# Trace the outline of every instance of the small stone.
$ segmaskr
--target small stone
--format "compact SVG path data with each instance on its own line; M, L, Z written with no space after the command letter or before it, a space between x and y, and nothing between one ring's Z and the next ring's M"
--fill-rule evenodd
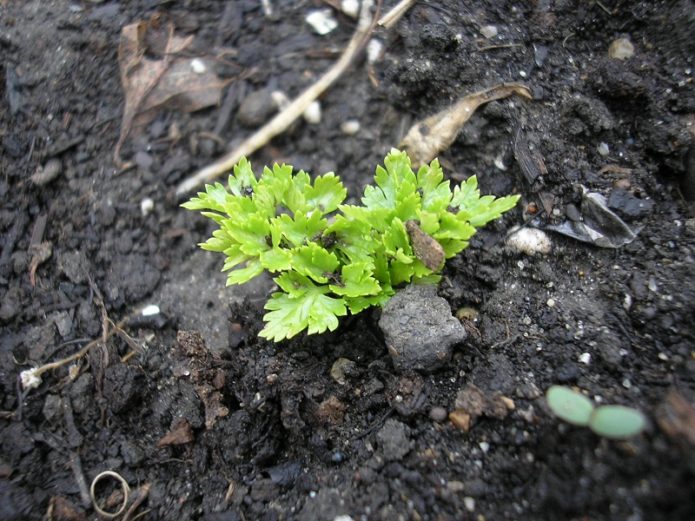
M45 418L48 422L52 422L58 418L62 418L62 400L60 396L53 394L49 394L46 399L43 407L42 412Z
M475 499L469 496L467 496L463 498L465 508L470 512L474 512L476 503L475 504Z
M145 217L151 213L151 212L154 208L154 202L151 198L147 197L141 201L140 206L142 216Z
M60 160L56 158L52 158L44 165L39 167L34 174L30 178L33 183L38 186L44 186L46 185L58 177L62 172L62 164Z
M480 32L486 39L490 39L493 38L498 35L498 30L496 26L494 25L485 25L480 28Z
M346 358L340 358L337 359L331 367L330 374L334 381L341 385L346 385L347 381L346 376L356 373L356 363Z
M331 32L338 27L338 23L333 16L331 9L327 8L313 11L308 14L305 19L306 23L308 23L317 34L321 35L325 35Z
M310 124L317 124L321 122L321 106L319 101L313 101L306 109L303 114L304 119Z
M471 415L462 410L458 409L453 411L449 415L449 420L459 429L465 432L469 431L471 424Z
M341 9L343 13L352 18L357 18L358 14L359 14L360 4L359 0L341 0Z
M605 142L601 142L597 147L597 150L598 154L604 157L608 155L610 151L609 145Z
M609 58L624 60L630 58L634 55L635 50L633 45L628 38L620 38L613 41L610 45L608 51Z
M580 362L586 365L589 365L591 361L591 354L587 352L583 353L579 356L579 362Z
M556 303L554 299L553 298L549 298L546 303L549 308L553 308L554 307Z
M395 419L388 419L383 426L377 433L377 439L380 445L383 456L387 461L401 460L411 449L412 442L409 437L407 426Z
M446 300L436 295L436 287L424 285L411 285L396 293L385 306L378 324L384 334L386 344L395 367L401 371L417 370L432 371L440 367L450 360L454 345L463 341L466 337L466 332L462 324L451 314L451 310Z
M379 39L373 38L368 42L366 51L367 59L368 63L371 64L375 63L381 59L383 52L384 45Z
M354 135L358 133L360 129L360 122L357 120L347 120L342 123L340 128L342 133L350 136Z
M276 105L272 98L271 93L266 89L262 89L248 94L241 103L238 109L236 117L240 124L250 128L255 128L265 123L276 110Z
M462 321L474 321L478 320L479 316L479 312L475 308L471 307L461 307L456 312L456 318Z
M539 253L546 256L551 250L551 241L549 237L544 231L537 229L528 227L513 229L506 241L507 246L512 249L530 256Z
M207 71L207 67L204 61L199 58L195 58L191 60L190 65L192 70L197 74L203 74Z
M429 415L430 419L436 422L443 422L447 417L447 412L445 408L437 406L430 408Z

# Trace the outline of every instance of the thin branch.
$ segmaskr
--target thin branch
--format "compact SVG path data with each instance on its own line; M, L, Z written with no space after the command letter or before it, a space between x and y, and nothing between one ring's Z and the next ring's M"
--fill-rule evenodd
M182 196L197 187L216 178L231 169L242 157L249 156L266 144L273 138L282 133L297 119L301 116L311 103L315 100L345 72L355 57L364 46L374 27L378 14L372 19L370 12L374 0L363 0L360 15L356 31L338 61L315 82L272 119L233 150L213 163L205 167L192 176L180 183L175 192L177 196Z

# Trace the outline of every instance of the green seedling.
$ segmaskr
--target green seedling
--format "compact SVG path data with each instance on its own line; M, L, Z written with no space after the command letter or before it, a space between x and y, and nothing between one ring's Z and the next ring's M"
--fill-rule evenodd
M375 185L366 186L360 205L343 204L347 191L338 177L330 173L312 179L303 171L294 172L290 165L276 165L264 169L259 179L255 176L248 161L244 158L235 166L226 187L219 183L210 186L182 206L200 212L218 225L211 238L200 245L203 249L223 253L226 259L222 270L228 272L227 285L242 284L266 271L276 274L274 280L279 288L266 303L265 325L259 336L278 341L292 337L305 330L310 334L337 329L339 316L357 313L371 306L383 306L395 292L395 288L410 282L437 283L445 260L454 256L464 249L477 229L515 206L520 196L480 196L475 175L451 190L437 159L413 172L407 153L393 149L376 170Z
M566 387L554 385L550 387L546 393L546 400L553 413L561 419L574 425L588 427L595 433L601 436L612 439L626 439L636 436L644 430L647 424L645 416L639 411L633 408L617 405L607 405L596 407L590 399L580 393Z

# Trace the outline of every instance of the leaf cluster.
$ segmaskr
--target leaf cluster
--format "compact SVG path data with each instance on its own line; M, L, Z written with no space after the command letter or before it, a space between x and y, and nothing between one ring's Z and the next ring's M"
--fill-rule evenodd
M437 159L413 172L407 153L393 149L376 169L375 184L365 187L360 205L343 204L347 191L335 173L327 173L312 180L308 174L283 164L265 168L259 179L255 176L248 161L244 158L235 166L226 187L220 183L206 186L205 190L183 205L186 209L199 211L218 225L211 238L201 244L202 249L224 253L228 285L244 283L266 271L274 274L279 291L273 293L266 305L265 326L259 335L277 341L292 337L306 329L309 334L335 330L340 316L357 313L371 306L383 306L395 292L394 288L408 282L436 282L445 259L454 256L466 247L475 230L515 206L519 196L501 197L481 196L474 176L451 190Z

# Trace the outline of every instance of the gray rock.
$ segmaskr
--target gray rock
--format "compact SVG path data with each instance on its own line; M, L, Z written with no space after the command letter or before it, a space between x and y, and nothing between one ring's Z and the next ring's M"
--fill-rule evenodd
M267 89L263 89L251 93L245 97L240 106L237 113L237 119L239 123L247 127L253 128L258 127L265 123L276 110L276 106L272 99L271 92Z
M379 323L385 337L386 344L395 366L400 371L416 370L431 371L435 370L450 360L454 345L463 341L466 337L465 330L459 321L453 316L446 300L436 295L436 287L428 285L411 285L396 293L384 308Z
M384 459L392 461L397 460L401 460L411 449L412 444L408 432L408 427L399 421L394 419L388 419L383 426L377 433L377 437Z

